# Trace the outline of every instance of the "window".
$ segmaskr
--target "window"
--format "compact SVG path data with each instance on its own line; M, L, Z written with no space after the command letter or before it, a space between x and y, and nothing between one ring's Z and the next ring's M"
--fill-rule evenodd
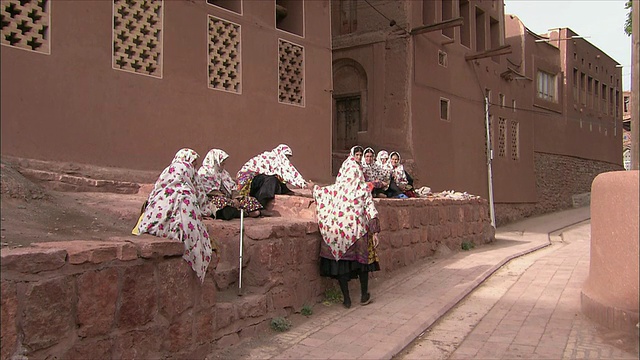
M217 6L236 13L241 14L242 12L242 6L241 0L206 0L206 3L210 5Z
M424 25L427 25L434 24L436 21L435 17L436 13L436 8L435 6L436 2L432 0L423 0L423 21Z
M512 111L515 112L516 112L516 100L514 100L516 99L512 100Z
M348 34L357 31L357 0L340 0L339 4L340 18L340 34Z
M498 156L503 158L506 157L506 152L507 142L506 144L507 138L507 123L506 119L502 118L499 118L498 127Z
M459 5L459 13L463 20L463 24L460 28L460 40L461 44L469 48L471 47L470 42L470 27L469 4L469 0L460 0Z
M499 95L499 103L501 108L504 108L505 106L505 95L501 93Z
M510 142L511 158L514 162L519 160L519 123L516 121L511 120L513 121L510 121Z
M440 50L438 52L438 61L439 65L444 66L442 67L447 67L447 61L448 61L447 57L447 53Z
M443 0L441 4L442 8L441 9L441 21L444 21L452 19L453 15L453 5L454 5L452 0ZM454 27L449 27L442 30L442 34L450 38L454 38Z
M598 102L599 96L599 82L600 81L596 80L594 82L594 94L593 99L594 99L593 103L593 107L597 110L599 107L599 100Z
M588 96L587 102L589 107L593 107L592 87L593 82L593 78L589 76L587 82L587 98Z
M620 116L620 100L619 102L620 93L617 89L616 91L615 102L615 108L616 112L615 113L615 118L621 117Z
M276 27L281 30L303 37L304 35L304 1L290 0L276 0L275 12L276 18Z
M574 102L578 103L579 89L578 85L579 81L578 76L578 71L575 67L573 70L573 98Z
M557 102L556 93L556 84L557 80L555 75L542 71L538 71L537 76L537 97L544 100L548 101Z
M581 72L580 78L581 98L581 102L583 106L586 106L586 76L585 74Z
M605 115L608 114L607 103L607 88L606 84L602 84L601 99L601 109L602 111Z
M485 15L483 11L476 7L476 51L479 52L486 50L485 25Z
M629 96L624 96L623 101L623 112L625 113L629 112L630 98Z
M609 104L609 114L611 115L615 115L614 112L614 90L615 89L611 88L609 90L609 96L608 100Z
M440 99L440 119L443 120L449 121L450 119L450 110L449 105L450 107L450 103L449 99L441 98Z
M489 48L492 49L496 48L501 45L500 44L500 34L499 21L495 19L490 17L490 38L491 44L490 42ZM495 62L499 63L500 59L500 56L493 56L492 59Z

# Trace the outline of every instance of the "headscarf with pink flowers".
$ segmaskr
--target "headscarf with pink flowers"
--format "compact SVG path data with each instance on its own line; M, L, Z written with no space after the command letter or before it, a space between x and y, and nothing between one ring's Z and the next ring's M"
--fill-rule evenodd
M223 192L226 196L231 196L232 192L235 188L235 182L231 177L227 170L220 167L223 161L228 158L229 155L224 151L220 149L212 149L207 154L204 159L201 167L199 168L198 173L201 182L205 192L206 193L216 190Z
M374 205L370 189L365 181L361 166L352 155L343 162L334 184L324 187L315 187L313 193L316 203L318 225L324 241L330 248L335 259L339 260L354 243L368 232L369 221L377 216L377 211Z
M183 149L178 152L169 166L163 170L147 200L147 206L137 228L139 234L146 233L183 242L184 246L183 258L193 269L200 280L204 281L206 270L211 260L212 250L210 239L206 228L202 222L202 213L199 205L200 201L201 192L194 167L192 161L198 157L197 153L190 149Z
M271 151L267 151L254 157L245 163L237 174L238 189L240 190L258 174L269 175L275 175L281 178L284 182L303 188L306 184L304 179L297 170L290 162L287 156L291 156L292 152L289 145L281 144Z

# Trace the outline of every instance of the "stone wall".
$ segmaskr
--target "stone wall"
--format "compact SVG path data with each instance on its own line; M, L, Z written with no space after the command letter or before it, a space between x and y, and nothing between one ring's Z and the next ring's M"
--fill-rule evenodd
M623 170L622 166L605 162L585 159L569 156L536 152L534 157L536 180L536 203L495 203L496 219L496 225L500 226L524 218L571 208L573 204L573 196L590 192L592 182L598 174L606 172Z
M316 223L307 217L312 211L310 199L291 197L300 215L263 219L246 219L244 232L242 296L238 296L239 222L205 221L210 231L223 248L217 269L210 268L204 282L200 283L181 257L183 247L181 243L145 235L108 241L76 241L35 244L28 248L2 249L1 275L2 287L2 329L1 358L5 360L19 354L33 359L56 358L73 359L104 358L202 358L216 348L233 345L267 327L272 317L285 316L307 304L314 304L322 299L325 289L336 286L335 282L319 276L318 263L320 236ZM481 244L493 241L494 232L489 222L487 201L479 199L458 201L418 199L400 200L376 199L382 230L379 250L382 272L391 272L427 258L444 245L453 250L460 249L462 242Z

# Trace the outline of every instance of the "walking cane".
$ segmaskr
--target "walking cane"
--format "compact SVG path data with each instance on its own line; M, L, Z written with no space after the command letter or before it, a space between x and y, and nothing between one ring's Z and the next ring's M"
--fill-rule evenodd
M241 215L240 218L240 223L239 256L239 271L238 292L238 296L242 296L242 276L243 254L243 231L244 209L240 208Z

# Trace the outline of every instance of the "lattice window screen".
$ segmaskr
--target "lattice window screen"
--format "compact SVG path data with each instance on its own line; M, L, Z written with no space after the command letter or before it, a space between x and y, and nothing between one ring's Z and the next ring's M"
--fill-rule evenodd
M240 49L241 29L239 25L217 18L209 16L208 35L208 87L212 89L216 89L230 92L241 93L241 62Z
M2 35L0 43L9 46L45 54L50 54L50 12L51 2L47 0L2 0L0 3L0 26Z
M161 78L162 74L163 14L164 4L163 0L113 0L113 68L125 71Z
M510 131L511 159L515 161L519 160L519 123L516 121L511 120L510 125Z
M499 136L498 139L498 154L501 158L506 156L506 144L507 128L506 119L502 118L499 118L498 127Z
M304 49L303 47L281 39L279 39L279 102L296 105L304 106Z

